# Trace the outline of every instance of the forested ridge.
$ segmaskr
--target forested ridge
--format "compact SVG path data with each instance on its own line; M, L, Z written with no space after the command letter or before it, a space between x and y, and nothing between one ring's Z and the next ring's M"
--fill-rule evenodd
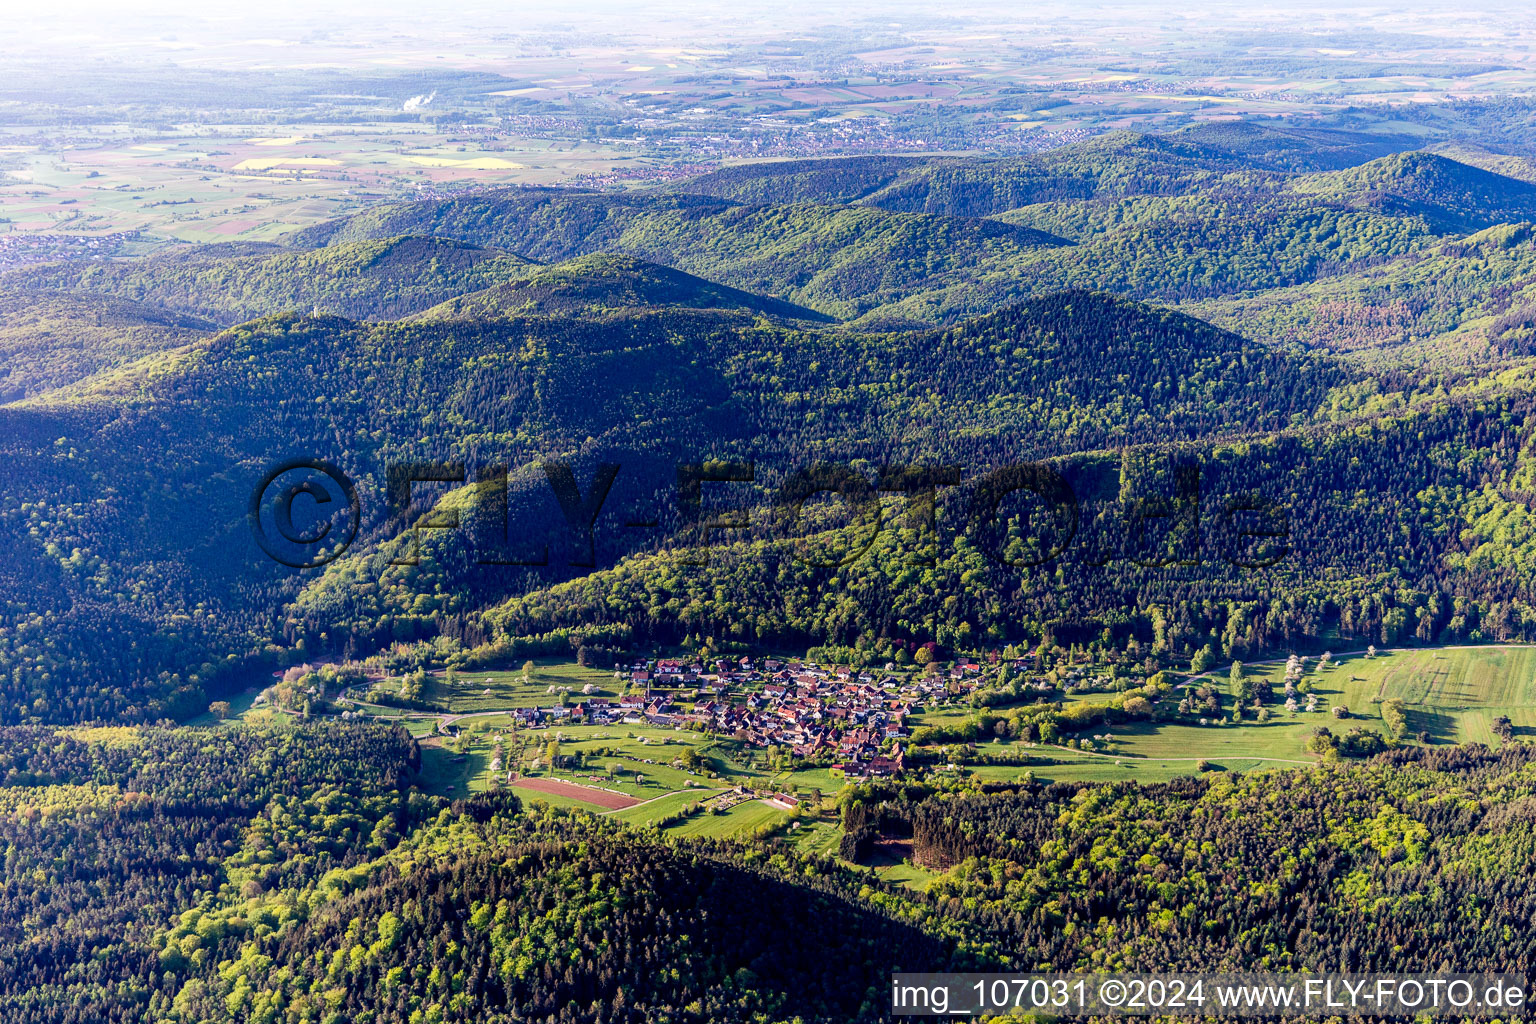
M423 319L501 319L530 314L600 315L608 311L645 309L659 307L745 309L775 316L826 322L832 318L800 306L714 284L685 273L630 257L595 253L549 266L532 267L507 282L452 298L417 315Z
M212 246L174 251L141 261L52 265L18 271L7 278L18 286L42 289L65 289L111 295L203 317L228 325L274 313L315 310L362 319L396 319L462 293L492 286L527 269L530 262L511 253L489 250L447 239L399 237L301 252L274 245Z
M0 352L5 356L0 371L0 400L10 402L73 384L101 372L151 354L184 346L210 334L216 325L201 318L101 294L14 287L0 291Z

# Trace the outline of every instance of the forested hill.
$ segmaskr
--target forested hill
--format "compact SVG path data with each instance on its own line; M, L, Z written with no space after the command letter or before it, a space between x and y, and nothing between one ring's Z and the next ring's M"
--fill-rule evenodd
M1430 153L1408 152L1384 157L1357 167L1299 178L1290 185L1296 191L1387 213L1420 216L1441 232L1472 232L1498 224L1536 220L1536 185Z
M670 849L638 836L590 836L579 820L538 841L471 858L448 856L441 866L422 866L408 873L386 871L272 948L282 968L274 977L257 963L236 962L227 977L211 979L202 999L186 1001L180 1020L230 1020L246 1005L305 1006L315 985L332 989L335 1008L347 1018L405 1022L424 1005L455 1004L462 1020L649 1021L709 1022L750 1020L852 1022L885 1020L889 975L896 970L944 970L962 962L943 939L853 898L852 886L831 865L794 865L798 874L770 867L745 851L694 852ZM369 936L372 955L329 967L333 952L360 936ZM444 978L440 986L408 980L430 971Z
M805 203L810 202L840 204L857 202L906 173L926 166L930 161L920 157L869 157L859 156L739 164L703 174L670 187L671 191L714 197L753 205Z
M1277 353L1183 316L1100 295L1065 292L948 329L875 335L764 320L747 311L665 309L593 319L553 317L377 323L286 315L239 326L177 354L0 411L12 486L1 525L16 557L4 707L12 719L157 716L199 707L233 653L259 647L270 637L353 637L359 646L435 630L502 604L491 628L513 635L613 621L664 640L685 628L798 643L819 638L855 646L984 635L1001 640L1046 629L1145 628L1155 615L1170 623L1170 653L1220 635L1224 649L1255 649L1348 619L1402 637L1523 636L1533 620L1520 580L1536 558L1507 526L1525 515L1509 494L1523 488L1530 381L1521 375L1461 392L1397 390L1322 359ZM663 552L692 536L678 509L675 464L705 457L755 461L761 502L808 461L958 464L968 480L1007 462L1055 458L1078 490L1081 523L1062 564L1022 572L998 560L1027 560L1052 546L1018 508L999 536L975 534L958 504L944 506L938 569L912 573L910 542L893 533L841 574L808 568L783 536L750 541L710 567L680 573ZM519 540L554 553L549 571L486 569L472 529L427 537L421 566L389 566L409 540L384 514L384 467L404 458L511 464ZM298 451L338 461L369 496L359 541L346 556L308 581L266 560L251 542L245 507L254 481L278 458ZM600 571L574 584L565 520L537 463L570 458L581 482L603 461L622 465L598 526ZM1200 468L1205 554L1190 562L1182 526L1164 538L1123 524L1143 496L1165 501L1178 460ZM1269 574L1244 571L1227 504L1260 498L1289 516L1292 558ZM651 533L625 528L633 515L657 517ZM657 607L690 612L658 620Z
M832 318L804 307L715 284L685 273L623 255L594 254L551 265L530 267L514 279L483 290L457 296L416 315L416 319L495 320L533 314L600 314L616 310L647 310L662 307L706 309L742 309L779 317L825 322Z
M1212 185L1225 190L1274 188L1281 179L1273 173L1253 166L1244 156L1173 136L1151 136L1128 132L1113 132L1057 149L1018 158L911 158L861 157L744 165L726 168L670 187L673 192L713 196L739 202L858 202L894 211L981 218L1039 202L1190 193Z
M183 346L210 334L217 325L198 317L102 294L0 287L0 404L61 387L142 356Z
M1175 139L1237 155L1261 168L1299 172L1341 169L1412 148L1417 142L1414 136L1371 133L1313 125L1302 125L1278 121L1213 121L1203 122L1174 134Z
M395 237L299 252L274 246L228 251L221 247L198 247L139 260L46 265L13 273L0 280L0 288L69 289L118 297L203 317L227 325L277 313L318 311L357 318L395 319L467 292L482 289L506 280L529 267L529 261L508 252L486 249L449 239Z
M1366 156L1372 140L1260 132L1223 147L1207 137L1111 135L1020 159L913 158L781 163L723 170L698 181L731 199L685 191L506 190L383 206L294 235L294 244L188 247L145 258L39 266L0 278L0 295L28 330L12 342L11 402L0 406L0 538L10 545L0 681L4 721L152 717L195 710L249 651L319 642L363 645L443 631L540 632L601 622L670 641L685 627L743 639L878 645L1172 626L1166 656L1255 648L1364 622L1378 636L1452 639L1532 635L1529 430L1536 331L1536 237L1523 221L1465 233L1446 226L1521 213L1530 184L1440 156L1407 153L1341 170L1313 171L1296 147ZM869 483L890 463L957 466L966 481L942 503L935 566L909 572L915 539L891 531L844 572L806 571L791 539L756 523L721 564L679 574L665 560L697 534L679 499L676 465L712 459L753 462L759 475L743 490L764 505L813 463L852 465ZM422 566L394 566L402 534L383 506L385 466L407 459L507 467L511 508L548 567L489 571L477 560L469 529L430 536ZM336 461L367 495L356 545L330 568L299 577L264 559L245 520L251 487L278 459L301 454ZM1066 565L1022 566L1044 549L1040 521L1015 503L990 534L967 525L979 478L1003 464L1046 459L1076 488L1079 514ZM540 465L567 459L578 482L619 464L592 557L573 557L565 516ZM1268 574L1240 568L1231 508L1246 501L1289 515L1292 558ZM1198 471L1201 523L1193 535L1222 557L1188 556L1182 525L1149 530L1125 517L1190 499L1169 489ZM89 360L38 339L77 327L92 342ZM803 185L837 202L761 202ZM479 493L468 488L433 499L468 507Z
M995 269L999 274L1022 265L1032 253L1066 244L1064 240L1037 229L990 220L893 213L866 206L801 204L753 206L700 196L627 193L617 194L548 189L518 189L385 207L293 234L294 244L321 245L406 234L426 234L507 249L548 263L597 252L622 253L678 269L739 289L791 301L846 320L942 282L959 284Z
M926 802L909 815L917 857L934 866L965 865L933 886L931 896L1007 925L1009 948L1026 950L1025 959L1063 969L1089 964L1104 971L1436 971L1450 963L1465 971L1525 970L1533 955L1532 942L1508 925L1529 913L1536 898L1510 868L1536 853L1530 822L1532 753L1521 747L1495 755L1477 746L1443 751L1404 750L1356 768L1179 780L1163 786L1034 786L1015 795ZM1460 908L1484 907L1484 914L1469 918Z

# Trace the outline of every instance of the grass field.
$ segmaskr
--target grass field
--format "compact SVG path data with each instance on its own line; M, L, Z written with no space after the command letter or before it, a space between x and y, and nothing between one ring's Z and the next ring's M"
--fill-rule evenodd
M1147 783L1164 782L1176 777L1198 773L1197 761L1076 756L1069 751L1052 752L1042 756L1038 763L1027 766L977 766L969 770L977 777L985 781L1004 782L1016 781L1030 775L1041 782L1111 782L1131 779ZM1218 757L1209 759L1213 768L1228 771L1247 772L1301 766L1284 764L1243 757Z
M484 790L489 784L488 772L489 756L485 751L471 750L461 755L433 741L421 743L422 764L421 773L426 791L439 795L457 797Z
M808 796L818 790L823 796L829 796L835 793L846 784L846 779L839 774L835 775L828 768L807 768L793 771L776 773L772 778L772 784L782 790L795 792Z
M664 765L654 765L623 758L604 758L594 765L589 765L578 770L540 771L541 776L586 784L594 784L643 800L648 800L662 794L694 787L708 788L720 785L718 781L709 779L703 774L693 774Z
M276 681L263 676L260 682L250 685L234 694L225 698L231 706L231 716L227 721L231 723L251 720L253 710L257 719L272 716L271 710L253 709L254 700L264 688ZM188 720L186 724L195 726L216 725L221 724L211 713L205 712Z
M1501 714L1510 718L1518 734L1536 735L1536 648L1478 647L1403 650L1368 658L1360 654L1341 658L1324 670L1307 674L1328 705L1345 704L1352 714L1349 722L1335 722L1329 714L1324 722L1336 731L1353 723L1381 729L1380 702L1397 698L1405 703L1411 733L1428 732L1432 743L1480 742L1498 746L1490 724ZM1320 716L1302 714L1293 727L1279 730L1244 752L1255 755L1304 757L1299 748ZM1265 666L1252 673L1268 677L1279 691L1283 670L1280 666ZM1245 725L1240 730L1265 728Z
M422 739L433 735L437 732L435 719L411 718L402 718L397 721L413 738Z
M716 794L721 790L696 790L675 793L652 800L642 804L607 813L608 817L634 824L646 825L687 809Z
M569 701L574 704L583 697L583 687L593 686L592 698L614 698L621 692L611 669L584 668L569 661L548 659L537 662L532 677L526 682L520 670L485 670L456 672L450 683L442 673L436 674L426 698L457 714L536 706L549 707L558 702L561 690L569 689ZM398 679L384 684L398 686Z
M803 852L825 856L836 857L842 834L842 828L832 821L803 821L801 827L790 833L791 839Z
M1411 729L1428 731L1434 742L1500 744L1490 729L1492 721L1501 714L1510 718L1518 734L1536 735L1536 648L1481 648L1410 651L1370 660L1351 659L1343 666L1361 682L1354 684L1362 699L1401 699L1406 703Z
M916 865L909 861L904 861L884 868L877 868L877 872L882 880L890 884L895 884L922 891L934 879L940 877L943 873Z
M958 726L970 719L974 714L974 709L963 706L942 706L923 711L920 717L920 723L925 726Z
M558 726L517 732L524 745L524 772L534 757L542 758L553 740L562 756L585 754L582 768L550 770L547 764L529 772L535 776L602 786L642 800L689 788L716 789L742 781L760 782L764 777L736 767L725 756L725 746L718 746L706 735L686 730L620 724L605 726ZM437 792L449 783L478 790L489 783L489 766L498 736L510 741L511 719L498 715L458 720L454 725L465 733L461 740L470 759L463 763L442 759L424 760L423 773ZM694 769L671 765L685 749L701 750L702 762ZM478 766L477 773L466 779L463 764ZM448 775L440 780L437 773L445 771Z
M751 833L761 827L787 818L787 813L760 801L752 800L737 805L723 814L702 813L679 825L667 830L669 835L683 837L730 838Z
M1246 757L1310 763L1316 759L1305 751L1305 744L1315 726L1324 725L1337 732L1350 723L1335 720L1326 710L1291 717L1282 710L1267 722L1244 721L1241 725L1224 724L1204 726L1148 722L1124 723L1107 728L1114 740L1109 746L1109 753L1147 759L1181 759ZM1379 716L1373 707L1371 716L1359 716L1353 724L1381 727Z

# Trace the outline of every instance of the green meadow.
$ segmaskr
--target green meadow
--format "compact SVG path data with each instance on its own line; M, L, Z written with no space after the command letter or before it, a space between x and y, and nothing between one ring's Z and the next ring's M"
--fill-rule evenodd
M674 793L647 801L646 803L623 809L607 812L607 816L633 824L648 825L674 814L684 811L721 792L720 790L698 790Z
M1283 703L1284 664L1280 662L1247 665L1242 673L1250 679L1269 679L1278 700L1270 704L1268 721L1215 719L1201 726L1197 718L1127 722L1085 730L1078 738L1092 741L1093 752L996 740L978 744L978 753L1030 759L1027 766L975 766L976 776L991 781L1008 781L1029 773L1046 781L1159 781L1196 772L1202 759L1214 769L1250 771L1310 764L1317 760L1305 747L1314 730L1322 726L1339 735L1356 726L1386 734L1380 708L1386 699L1403 701L1409 728L1403 742L1441 744L1481 743L1500 746L1492 724L1500 715L1510 718L1516 741L1536 735L1536 647L1480 647L1394 650L1368 657L1363 654L1341 655L1320 670L1317 657L1309 658L1304 679L1319 699L1318 711L1287 713ZM1229 668L1223 666L1195 684L1213 684L1224 696L1223 713L1231 715ZM953 711L941 716L921 716L920 725L954 721ZM1070 697L1075 701L1108 701L1109 694L1095 693ZM1349 710L1346 718L1334 717L1335 706ZM1108 733L1110 741L1093 739Z
M747 800L721 814L703 812L678 825L666 830L669 835L683 837L698 837L720 839L749 835L761 827L786 820L788 813L757 800Z
M536 662L532 672L526 679L521 669L461 671L435 674L425 698L458 714L537 706L548 707L559 702L563 693L569 703L574 704L585 697L612 699L624 692L625 684L614 677L613 670L584 667L567 660L543 659ZM398 679L388 681L385 685L399 687ZM584 695L583 690L590 685L593 691Z

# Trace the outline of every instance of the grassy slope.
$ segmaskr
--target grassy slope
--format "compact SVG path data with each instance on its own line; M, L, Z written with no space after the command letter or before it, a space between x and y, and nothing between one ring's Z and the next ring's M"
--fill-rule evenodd
M610 812L608 816L632 824L650 824L672 814L687 810L720 791L712 789L677 792L653 799L639 805Z

